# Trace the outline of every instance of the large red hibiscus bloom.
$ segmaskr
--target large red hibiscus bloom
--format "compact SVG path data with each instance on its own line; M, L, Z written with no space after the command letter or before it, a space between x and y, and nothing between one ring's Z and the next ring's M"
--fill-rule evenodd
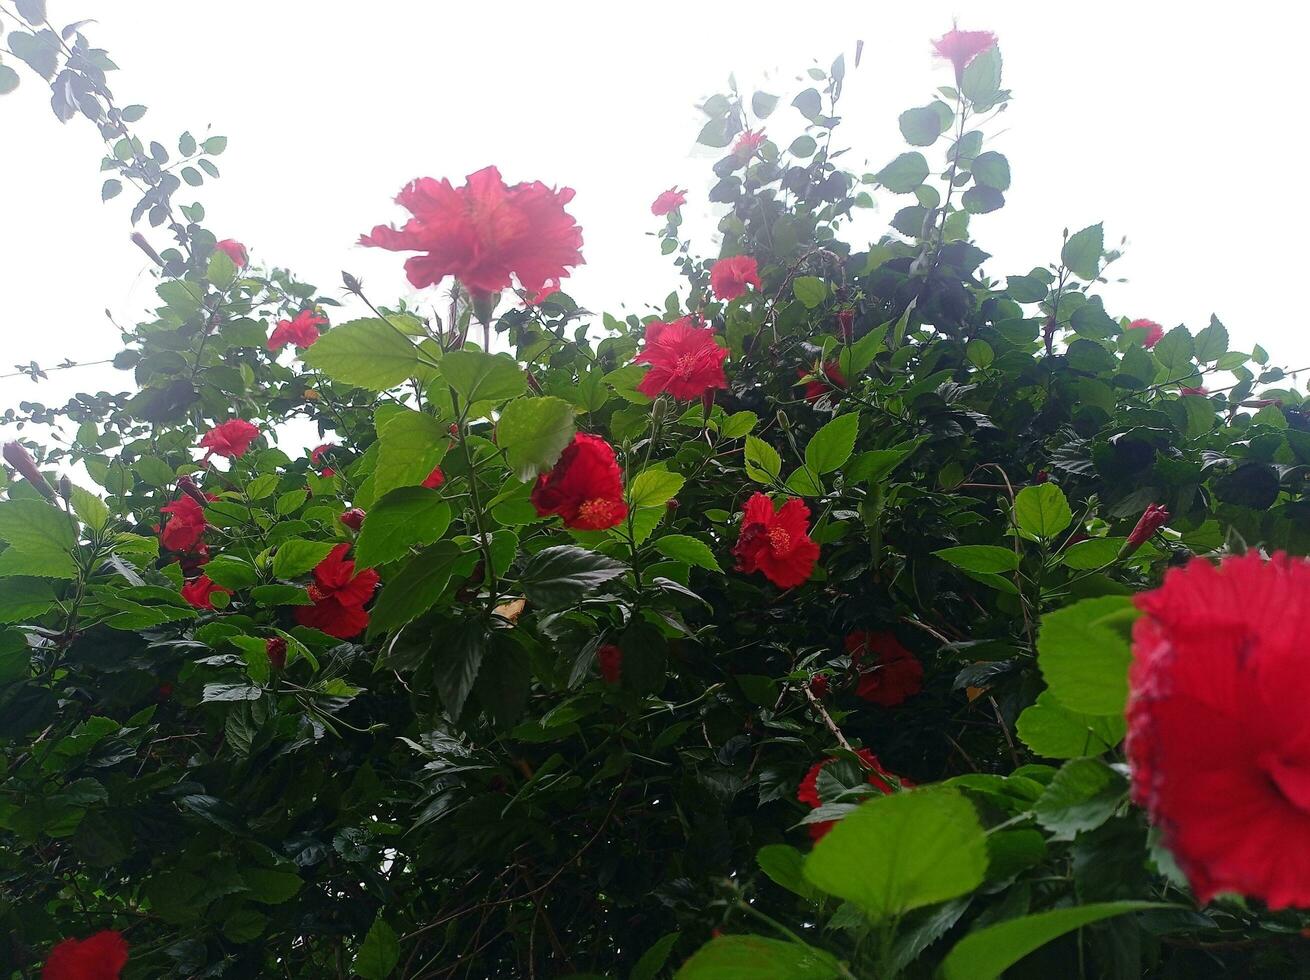
M627 516L628 508L625 502L621 474L612 447L598 436L577 432L573 441L563 452L552 470L539 476L530 498L540 516L559 515L567 527L583 530L601 530L616 526Z
M327 318L317 314L311 309L303 309L292 319L279 321L266 343L269 351L279 351L289 343L299 349L307 348L317 341L320 335L319 327L329 324Z
M118 931L104 930L81 940L65 939L52 948L47 957L41 976L43 980L117 980L129 957L129 945Z
M924 672L921 662L901 644L894 634L884 631L856 631L845 637L845 648L860 672L856 692L861 699L886 707L893 707L921 691Z
M757 492L746 502L738 541L733 550L738 570L746 573L761 572L778 587L787 588L799 585L809 578L821 549L808 534L809 508L798 498L790 498L775 512L772 500L765 494Z
M679 400L695 400L713 389L726 389L728 385L722 364L730 352L715 341L713 330L696 324L692 317L683 317L671 322L653 322L647 326L644 349L634 358L634 362L649 364L651 368L638 384L638 390L651 397L667 392Z
M253 424L241 419L233 419L215 426L202 437L199 443L200 447L208 450L207 455L217 455L229 458L237 458L245 454L254 440L259 435L259 431Z
M168 550L180 552L190 552L199 544L206 529L206 523L202 506L189 495L184 494L175 502L160 508L161 513L170 515L160 534L161 543Z
M379 576L372 568L356 573L355 562L345 557L350 545L344 542L336 546L313 570L314 583L307 588L314 605L295 607L296 620L302 625L312 627L337 638L346 639L356 636L368 626L369 616L363 607L371 598L379 582Z

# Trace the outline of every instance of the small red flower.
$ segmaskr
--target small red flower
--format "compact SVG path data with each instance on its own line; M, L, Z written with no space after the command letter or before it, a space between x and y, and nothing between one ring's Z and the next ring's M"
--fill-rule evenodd
M231 590L218 585L207 576L202 574L198 577L185 583L180 590L182 597L195 608L209 610L215 609L212 596L217 593L232 594Z
M837 316L839 332L845 342L849 343L853 339L855 310L850 308L839 310Z
M272 667L279 671L285 668L288 646L286 640L281 636L266 638L266 654Z
M898 785L905 787L913 787L914 783L895 775L884 769L875 755L867 748L856 749L856 754L868 771L867 782L884 795L894 792ZM838 760L834 756L813 765L798 785L797 799L815 809L823 805L817 786L817 781L820 771L826 766ZM818 841L830 831L837 821L823 821L807 825L811 839Z
M652 398L666 391L678 400L693 400L714 389L725 389L729 386L722 366L730 351L716 343L712 328L696 325L697 321L688 316L669 322L656 321L647 325L644 349L634 358L634 362L652 365L638 385L638 390Z
M329 322L327 318L317 314L311 309L301 309L292 320L280 320L266 343L269 351L279 351L289 343L299 349L309 348L320 336L319 327L326 326Z
M81 940L65 939L52 948L47 957L41 976L43 980L117 980L129 957L129 948L126 941L118 931L104 930Z
M810 680L808 686L810 691L816 698L823 699L829 694L830 688L830 683L828 677L824 675L815 675Z
M55 492L38 468L34 460L24 447L15 440L5 444L3 448L3 458L21 474L25 480L44 496L50 499L54 498Z
M731 149L731 154L743 160L747 160L754 156L766 139L766 135L763 130L757 131L747 129L738 135Z
M664 216L686 204L686 190L679 190L675 186L659 194L651 206L651 213L656 216Z
M1183 396L1205 396L1209 394L1208 389L1203 386L1189 387L1185 386L1180 388L1179 393Z
M848 385L848 381L841 372L837 361L829 361L824 365L823 372L825 380L814 377L806 384L804 396L807 401L813 403L825 395L833 393L835 389L845 389ZM798 372L798 377L803 378L814 373L801 368Z
M1310 734L1305 707L1310 698L1305 639L1310 633L1310 562L1278 553L1268 560L1252 551L1214 565L1200 558L1167 573L1162 587L1135 597L1143 615L1134 623L1126 751L1131 766L1134 801L1146 807L1201 903L1224 891L1261 899L1273 909L1310 906Z
M611 685L617 685L620 681L623 655L620 647L614 644L605 644L598 648L596 655L599 670L605 682Z
M238 458L246 453L254 439L258 437L259 431L253 424L241 419L233 419L215 426L201 438L199 446L209 450L205 457L215 454L229 458Z
M717 298L724 301L731 301L745 294L749 285L758 290L762 288L756 260L749 256L736 256L718 260L712 267L710 275L712 290Z
M1121 553L1121 557L1131 554L1139 548L1170 520L1170 513L1163 505L1152 503L1145 510L1127 539Z
M343 513L339 518L342 524L351 529L357 531L359 530L366 516L366 512L360 508L351 508Z
M787 588L799 585L809 579L821 549L808 535L809 508L798 498L790 498L775 512L773 502L767 495L757 492L745 504L739 540L733 549L737 570L746 573L761 572L778 587Z
M873 632L859 631L850 634L844 639L845 648L860 673L856 693L863 700L886 707L895 707L922 690L924 670L920 661L898 641L894 634L884 631Z
M954 29L932 43L937 56L953 63L957 85L962 84L964 68L979 54L996 45L996 37L992 32L982 31L962 31L958 29Z
M245 268L248 263L248 255L246 247L241 243L232 239L226 239L217 242L215 248L228 256L234 264L238 270Z
M435 490L440 488L444 484L446 479L442 470L439 466L434 468L424 480L421 485L426 488Z
M579 432L562 454L552 470L539 476L531 495L531 500L539 516L559 515L567 527L583 530L601 530L616 526L627 516L628 508L624 500L621 473L612 447L598 436Z
M413 215L401 229L380 225L359 240L361 245L426 253L406 259L405 268L410 283L416 288L434 285L452 274L470 292L494 293L510 286L512 274L528 292L539 292L548 280L566 277L570 268L581 264L582 231L563 207L573 199L573 189L554 190L539 182L507 186L493 165L468 176L466 184L456 190L447 179L420 178L408 183L395 200Z
M161 508L161 513L170 515L160 534L161 543L168 550L179 552L190 552L199 544L207 527L202 506L189 495L184 494L174 502Z
M1151 348L1162 339L1165 333L1163 326L1157 322L1147 319L1138 319L1131 322L1128 329L1145 331L1145 338L1142 343L1145 348Z
M363 607L371 598L380 580L376 570L367 569L356 574L354 561L345 558L350 546L347 542L336 546L313 570L314 583L307 587L313 606L296 606L295 616L299 624L313 628L340 639L348 639L357 635L368 625L369 616Z

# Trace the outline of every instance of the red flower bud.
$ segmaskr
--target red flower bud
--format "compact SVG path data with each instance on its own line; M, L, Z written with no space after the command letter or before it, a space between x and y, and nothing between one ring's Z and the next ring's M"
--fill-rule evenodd
M351 508L343 513L340 517L341 523L347 527L355 531L359 530L366 516L366 512L360 508Z
M666 509L669 511L676 511L680 505L678 500L675 498L671 498L666 501Z
M828 678L823 675L814 675L809 682L809 690L816 698L821 699L825 698L828 694L830 689L830 683Z
M1145 510L1129 536L1121 552L1121 557L1129 555L1134 552L1168 522L1170 514L1163 505L1152 503Z
M853 339L853 335L855 311L849 308L841 310L837 313L837 318L839 327L839 331L845 342L849 343Z
M1046 483L1049 479L1049 472L1045 469L1039 469L1034 475L1033 479L1035 483Z
M210 501L194 482L186 474L177 479L177 488L202 506Z
M605 644L598 649L596 654L598 667L601 674L606 683L613 685L618 684L620 680L623 655L621 649L615 644Z
M56 493L45 478L40 472L31 456L21 444L15 441L4 444L2 457L22 475L36 490L49 499L54 499Z
M281 637L273 637L266 640L266 652L271 666L276 670L281 670L285 667L288 646L285 639Z

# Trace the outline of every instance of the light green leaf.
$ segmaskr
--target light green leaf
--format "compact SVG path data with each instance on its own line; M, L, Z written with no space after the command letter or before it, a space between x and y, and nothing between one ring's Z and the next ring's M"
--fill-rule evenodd
M875 175L876 181L894 193L910 193L922 184L930 172L927 161L920 152L908 152L900 155Z
M1127 790L1127 780L1102 762L1091 758L1075 758L1065 764L1056 774L1032 808L1038 821L1057 840L1071 840L1080 832L1096 828L1112 816L1122 803Z
M1084 600L1043 615L1038 638L1038 665L1054 697L1068 710L1087 715L1114 715L1122 713L1127 695L1127 672L1131 654L1127 634L1137 614L1128 596L1103 596Z
M353 972L365 980L386 980L399 962L400 954L399 940L394 930L379 914L374 920L351 965Z
M32 555L68 554L76 544L75 522L65 513L43 500L20 498L0 502L0 540L6 541L14 548Z
M827 296L827 288L823 280L814 276L802 276L795 279L793 283L793 292L796 298L808 309L812 309L823 303Z
M832 980L840 976L837 963L828 953L810 946L751 935L726 935L712 939L681 967L675 975L675 980Z
M162 488L171 485L175 478L174 469L163 460L152 456L146 456L139 459L132 465L142 480L154 487Z
M910 109L901 113L898 120L902 134L908 143L915 146L928 146L934 143L951 123L954 117L953 111L942 102L938 101L929 105Z
M547 397L517 399L504 407L496 427L496 443L505 452L508 465L521 481L533 480L540 472L550 469L573 438L575 431L572 406L561 398Z
M977 183L986 187L992 188L998 191L1005 191L1010 187L1011 177L1008 161L1005 156L998 152L992 151L987 151L978 155L973 161L970 168Z
M732 439L740 438L750 433L758 422L758 417L755 412L745 411L739 411L725 418L719 425L719 433L723 438Z
M1115 747L1123 738L1126 731L1126 722L1121 715L1095 716L1076 713L1064 708L1048 690L1038 696L1037 701L1022 712L1016 722L1016 732L1034 753L1048 758L1065 759L1099 755Z
M1077 276L1088 281L1096 279L1099 272L1100 261L1103 250L1103 226L1099 223L1083 229L1069 237L1062 247L1061 256L1061 263Z
M235 279L238 271L234 262L224 251L216 248L211 254L207 265L206 278L214 287L220 290L226 290Z
M1198 333L1195 339L1195 355L1198 361L1205 363L1216 361L1227 352L1229 341L1228 333L1224 324L1212 315L1209 325Z
M401 383L415 374L420 366L418 352L411 340L394 325L380 318L363 318L338 325L327 331L309 348L302 352L302 359L307 366L320 370L333 380L381 392Z
M246 496L251 500L259 500L272 494L276 489L280 480L277 474L270 473L261 475L253 479L246 487Z
M512 398L523 393L527 385L525 376L515 361L507 355L494 355L474 350L459 350L447 353L441 360L441 373L446 382L469 404L476 401L498 401Z
M373 489L375 497L380 497L398 487L420 485L444 457L449 441L449 429L432 416L405 408L385 421L380 420L379 448L373 476Z
M686 479L680 475L664 470L652 469L644 471L633 479L628 489L628 502L631 507L655 507L663 505L680 491Z
M1002 60L999 47L994 44L973 58L964 70L961 91L966 98L977 106L990 105L996 98L1000 89L1002 66Z
M6 578L0 586L0 623L13 623L36 619L44 614L54 603L55 595L49 582L37 578L14 577ZM27 655L24 649L22 662L26 663Z
M696 538L688 535L675 534L663 536L654 542L654 547L663 555L718 573L721 569L708 545Z
M781 458L772 446L755 436L747 435L744 454L747 476L753 481L765 484L773 482L779 475L781 468Z
M805 856L795 848L785 844L772 844L760 848L756 856L757 863L763 872L775 883L809 901L816 902L823 896L805 879L803 871ZM770 699L768 703L772 705L772 686L769 688Z
M788 477L784 484L786 489L797 496L821 496L825 491L822 482L808 466L802 466L795 469Z
M295 578L308 572L327 556L336 544L332 542L323 542L298 539L290 539L280 544L274 556L272 566L273 574L279 578Z
M1060 533L1072 523L1072 513L1063 491L1053 483L1048 482L1026 487L1016 495L1014 507L1016 523L1021 530L1037 538L1048 539Z
M820 428L810 440L805 449L805 464L817 474L822 475L836 470L845 464L852 454L859 427L859 413L849 413L833 419Z
M75 486L72 491L70 503L74 511L89 528L94 531L102 531L108 523L110 515L109 507L96 495L80 487Z
M411 548L425 546L441 538L450 524L452 510L436 491L419 486L397 488L373 503L362 525L355 549L355 560L359 568L371 568L391 562L408 554Z
M1194 340L1185 326L1179 325L1168 331L1157 343L1151 351L1154 355L1175 377L1190 366L1195 352Z
M1079 542L1066 549L1063 554L1063 561L1066 566L1079 570L1089 570L1099 568L1115 561L1126 541L1125 537L1106 537L1104 538L1094 538Z
M1013 550L996 546L980 545L966 545L946 548L933 552L940 558L964 570L981 574L995 574L1012 571L1019 567L1019 558Z

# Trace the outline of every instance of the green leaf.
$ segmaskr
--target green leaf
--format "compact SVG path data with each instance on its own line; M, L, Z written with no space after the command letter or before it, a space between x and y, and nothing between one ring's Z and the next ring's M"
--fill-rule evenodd
M232 259L222 249L215 249L211 254L207 265L206 278L214 287L220 290L226 290L236 278L238 270Z
M1227 352L1229 341L1228 333L1224 325L1212 314L1209 325L1198 333L1195 339L1195 356L1199 362L1206 363L1216 361Z
M781 458L772 446L755 436L747 435L745 445L744 454L747 476L753 481L765 484L773 482L779 475L781 468Z
M74 486L71 496L71 505L74 511L89 528L94 531L101 531L107 526L110 515L109 507L96 495L80 487Z
M849 483L861 483L876 484L885 481L898 466L914 452L919 443L915 442L907 446L866 452L855 458L846 471L846 477Z
M659 507L664 505L682 489L686 478L678 474L656 468L644 471L633 479L628 489L628 502L631 507Z
M757 90L752 96L751 103L752 113L759 119L767 118L776 108L780 97Z
M822 896L804 877L804 866L805 856L795 848L785 844L772 844L760 848L756 856L757 863L763 872L776 884L811 902L818 902ZM774 693L771 685L768 693ZM773 704L772 697L768 703Z
M1078 833L1099 827L1118 809L1127 791L1127 781L1109 766L1093 758L1076 758L1066 763L1056 774L1032 808L1038 821L1057 840L1072 840Z
M386 980L399 962L400 954L399 940L394 930L379 914L374 920L351 965L353 972L365 980Z
M434 637L430 653L433 678L442 701L452 719L458 718L475 683L488 645L488 637L481 621L471 620L459 625L453 632L438 633Z
M222 586L234 590L242 590L254 585L258 578L257 572L249 563L230 555L216 555L204 567L205 572L213 581Z
M295 873L263 868L247 868L242 871L242 876L248 889L244 897L263 904L280 904L287 901L299 891L305 882Z
M808 309L812 309L820 305L827 297L827 288L823 280L814 276L800 276L793 283L793 292L796 298Z
M681 935L678 931L663 936L653 944L646 951L634 966L629 976L629 980L656 980L663 969L669 956ZM757 97L762 93L756 93Z
M971 892L983 882L988 863L986 837L972 804L956 790L926 787L869 799L837 823L815 846L804 864L805 877L822 891L859 904L873 919L886 919Z
M825 491L822 482L809 466L796 467L783 484L786 489L797 496L821 496Z
M327 330L311 347L302 352L302 359L307 366L320 370L333 380L375 391L382 391L404 382L418 371L420 362L416 347L402 331L387 321L376 317L350 321Z
M369 628L370 636L396 629L421 615L442 599L454 569L464 553L450 540L442 540L424 549L386 582L371 610Z
M1064 493L1056 484L1048 482L1026 487L1016 495L1014 506L1016 522L1020 530L1040 539L1049 539L1067 528L1072 521L1072 513Z
M172 484L175 478L174 468L163 460L152 456L144 456L133 463L133 468L145 483L158 488L163 488Z
M894 193L910 193L920 186L927 177L930 171L926 160L922 154L917 152L908 152L900 155L875 175L877 182Z
M822 475L837 470L848 461L852 453L859 427L859 413L849 413L835 418L824 425L811 438L805 449L805 464L817 474Z
M449 439L448 428L429 415L407 409L397 413L381 423L378 454L373 476L373 489L375 497L380 497L398 487L420 485L445 456Z
M259 500L271 495L277 488L280 478L278 474L273 473L261 475L252 480L246 487L245 494L251 500Z
M712 571L718 572L722 570L708 545L696 538L688 535L674 534L658 538L653 545L662 555Z
M963 545L938 550L933 553L944 560L964 570L981 574L994 574L1016 570L1019 566L1019 557L1013 550L997 546L979 545Z
M234 912L225 919L222 925L223 935L234 942L241 943L252 941L262 934L267 924L268 920L266 916L252 909L241 909Z
M520 583L529 602L543 610L558 609L571 605L587 593L626 572L629 566L604 555L571 545L560 545L546 548L534 555L525 564Z
M107 201L117 196L122 190L123 185L119 180L110 178L102 184L101 194L102 202ZM8 69L0 65L0 77Z
M1090 281L1097 279L1103 248L1103 225L1100 223L1083 229L1070 236L1063 246L1061 253L1061 263L1076 275L1085 280Z
M479 400L500 401L518 396L526 390L526 378L516 362L509 355L494 355L474 350L460 350L447 353L441 360L441 373L446 382L469 404Z
M496 425L496 444L505 452L508 465L521 481L533 480L540 472L550 469L573 438L575 431L572 406L561 398L547 397L518 399L505 406Z
M838 964L827 952L805 945L751 935L728 935L714 938L682 966L675 975L675 980L832 980L840 976Z
M978 155L974 160L970 168L977 184L992 188L998 191L1004 191L1009 188L1011 180L1010 168L1006 157L998 152L988 151Z
M927 106L909 109L901 113L898 120L900 129L907 142L914 146L928 146L934 143L950 125L954 117L953 111L942 102L937 101Z
M442 537L451 522L451 509L437 491L419 486L394 489L372 504L362 525L355 549L355 560L359 568L373 568L406 556L411 548L428 545Z
M4 580L0 587L0 623L12 623L38 619L54 604L55 596L50 583L37 578L11 577ZM27 653L24 645L23 656L23 664L27 663ZM0 676L0 682L10 679Z
M1108 918L1142 910L1176 908L1168 904L1143 901L1116 901L1063 908L1010 919L972 932L957 943L939 966L941 980L996 980L1010 967L1037 949L1056 938L1081 927Z
M999 47L995 44L976 55L964 69L961 91L968 100L978 106L988 105L995 101L1000 89L1002 66L1002 60Z
M34 556L47 555L67 555L76 544L75 522L65 513L43 500L20 498L0 502L0 539L9 543L13 548Z
M226 136L213 136L204 140L201 144L201 148L204 153L215 156L220 155L225 151L228 142Z
M729 416L719 424L719 433L723 438L732 439L740 438L750 433L758 422L758 417L755 412L745 411L739 411Z
M1193 338L1185 326L1179 325L1166 333L1152 349L1152 353L1176 377L1180 371L1190 367L1195 351Z
M977 185L966 190L960 199L965 211L971 214L984 214L992 212L1004 206L1005 200L1002 192L994 188L983 185Z
M327 556L335 546L336 542L323 542L298 539L289 539L279 545L273 559L272 568L274 576L280 578L295 578L308 572Z
M1115 561L1127 539L1123 537L1107 537L1105 538L1094 538L1079 542L1067 548L1063 554L1063 562L1068 567L1079 570L1089 570L1102 567Z
M1116 746L1123 738L1126 731L1126 722L1121 715L1095 716L1076 713L1065 709L1048 690L1038 696L1037 702L1024 710L1017 719L1016 730L1020 737L1034 753L1048 758L1067 759L1100 755Z
M1054 697L1068 710L1087 715L1116 715L1122 713L1127 695L1127 669L1132 656L1126 633L1137 614L1129 598L1124 596L1102 596L1081 601L1043 615L1038 638L1038 665Z
M27 576L73 580L77 579L79 573L77 564L68 552L52 550L37 552L28 552L15 547L11 547L0 553L0 577Z

